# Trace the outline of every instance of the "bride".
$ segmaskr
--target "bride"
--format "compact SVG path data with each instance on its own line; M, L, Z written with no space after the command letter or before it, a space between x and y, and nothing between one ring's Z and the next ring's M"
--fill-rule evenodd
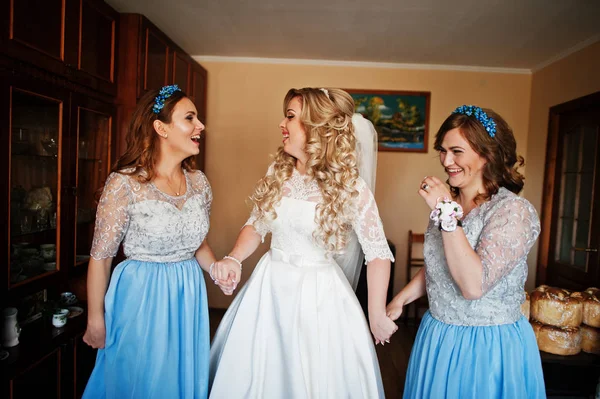
M362 265L359 242L368 265L369 309L370 330L377 344L387 342L398 327L386 315L386 295L392 257L371 189L374 183L375 160L374 129L361 115L353 115L354 103L350 95L343 90L306 88L288 92L284 100L284 118L280 126L284 142L265 176L258 182L253 195L254 209L229 255L211 267L213 279L240 281L241 263L255 251L268 232L272 233L271 248L260 260L253 273L224 316L214 338L210 358L211 398L383 398L384 394L376 353L364 315L351 285L355 285Z

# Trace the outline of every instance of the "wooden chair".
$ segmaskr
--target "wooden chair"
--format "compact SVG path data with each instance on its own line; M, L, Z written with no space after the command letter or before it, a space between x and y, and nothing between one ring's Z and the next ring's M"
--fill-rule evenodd
M406 273L406 283L407 285L418 270L424 266L423 250L424 238L424 234L413 233L412 230L409 230L408 239ZM414 314L413 318L415 321L415 325L418 325L420 321L420 309L428 309L428 304L427 297L425 296L406 306L403 313L403 319L406 324L410 316L411 309L413 309Z

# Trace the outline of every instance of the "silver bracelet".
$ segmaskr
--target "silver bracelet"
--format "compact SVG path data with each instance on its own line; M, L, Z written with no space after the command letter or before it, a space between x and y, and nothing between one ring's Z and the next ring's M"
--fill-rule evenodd
M212 273L215 262L213 262L209 267L209 275L212 280L216 283L216 279L213 277Z
M240 271L242 271L242 265L241 261L234 257L229 255L226 256L225 255L223 259L228 259L232 260L238 264L240 268Z

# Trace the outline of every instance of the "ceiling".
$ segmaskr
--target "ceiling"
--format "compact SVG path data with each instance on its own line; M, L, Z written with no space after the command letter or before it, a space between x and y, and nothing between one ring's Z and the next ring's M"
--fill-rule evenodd
M600 0L387 0L373 1L343 0L213 0L106 0L118 12L140 13L146 16L187 52L195 56L208 56L343 61L507 68L535 70L571 51L600 40Z

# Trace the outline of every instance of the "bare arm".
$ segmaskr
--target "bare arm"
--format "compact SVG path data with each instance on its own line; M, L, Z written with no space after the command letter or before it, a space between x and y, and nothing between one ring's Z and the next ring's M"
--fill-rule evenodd
M91 258L88 268L87 285L88 317L87 327L83 339L86 343L94 348L104 348L105 342L104 298L106 293L110 276L110 270L113 258L105 258L107 259L98 260Z
M240 232L233 248L229 255L236 258L242 262L255 252L258 247L261 243L261 236L256 232L255 228L251 225L245 225Z
M398 329L393 322L386 314L386 297L390 273L390 260L375 258L367 264L368 303L369 318L371 331L375 339L375 344L389 342L389 337Z
M242 262L250 256L258 247L261 243L262 240L260 236L252 225L246 225L241 230L237 238L233 248L229 255L237 259ZM230 276L236 284L239 283L241 276L241 270L239 266L235 261L228 259L224 259L215 263L213 271L213 276L221 280L227 280Z
M369 316L385 314L386 298L390 273L390 261L387 259L381 259L377 258L369 262L367 266L368 303Z
M216 258L206 239L205 239L195 253L195 257L198 262L200 266L205 272L209 273L209 269L211 264L216 261Z
M387 307L387 315L393 320L397 320L402 313L404 306L413 302L426 294L425 272L425 268L423 266L411 280L393 299Z

